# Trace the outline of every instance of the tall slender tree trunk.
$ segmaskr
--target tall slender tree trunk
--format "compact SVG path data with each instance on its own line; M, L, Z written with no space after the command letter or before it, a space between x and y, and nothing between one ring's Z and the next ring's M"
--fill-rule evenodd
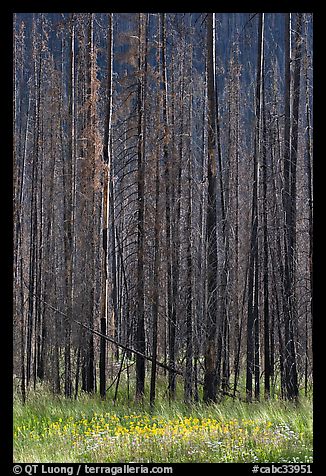
M240 117L240 83L238 78L236 82L236 91L235 106L236 114L235 137L235 213L235 228L234 232L235 238L235 311L236 317L235 336L234 347L235 351L234 360L234 383L233 394L235 397L238 380L239 358L237 347L241 348L242 324L243 317L240 308L240 302L239 298L240 286L239 288L240 281L239 277L240 269L239 262L240 264L239 255L240 252L239 247L239 149L238 145L240 142L240 129L239 125ZM236 67L239 68L239 63L238 53L237 51L236 60Z
M173 297L172 264L172 243L171 245L172 231L171 202L171 166L168 154L168 140L169 128L168 121L167 88L168 87L167 78L166 49L166 24L165 13L160 13L161 23L161 39L162 81L163 85L162 96L162 109L164 138L163 147L164 172L165 190L165 203L166 249L167 283L167 310L168 332L168 364L171 369L168 374L169 388L169 396L170 400L174 399L176 386L175 375L173 371L175 367L175 340L176 324L174 319L175 315L173 312Z
M41 81L42 55L37 44L36 37L36 32L37 26L34 17L33 22L33 33L34 39L33 48L35 97L34 100L35 105L34 110L36 127L34 129L34 136L32 170L31 209L30 232L29 276L29 292L28 307L26 365L26 384L29 385L32 375L33 347L33 334L36 339L34 331L36 322L36 299L35 294L37 277L37 245L38 213L37 209L38 201L39 153L40 139L40 125L41 103Z
M192 177L193 173L192 166L192 149L191 145L192 118L192 92L191 90L189 100L189 123L188 127L189 133L188 166L188 174L187 200L188 204L186 216L187 235L186 256L187 269L186 288L186 364L185 371L184 394L185 403L190 403L193 398L193 294L192 290L193 282L193 270L192 247L193 236L192 235L192 215L193 211L192 200ZM191 56L192 54L192 50L190 50Z
M270 361L271 357L270 338L270 319L269 286L269 267L268 244L268 215L267 192L267 137L266 122L265 99L265 87L264 74L262 80L262 102L263 127L262 136L262 189L263 223L263 294L264 334L264 391L266 399L270 398L271 365Z
M144 175L145 171L145 106L146 84L147 60L147 14L139 14L139 50L138 69L139 73L138 84L138 177L137 181L138 185L138 244L137 255L138 259L137 270L137 298L138 302L137 317L136 340L136 349L143 354L145 353L145 320L144 297L144 189L145 179ZM145 359L137 353L136 358L136 398L141 399L144 393L145 377Z
M261 152L261 122L262 116L261 112L262 102L262 88L263 64L264 48L263 50L264 36L264 13L259 13L258 38L257 71L255 103L255 121L254 154L253 188L252 201L251 229L250 248L249 274L248 295L247 341L247 359L246 382L246 393L248 402L252 400L252 391L253 375L255 378L255 398L259 400L260 392L260 347L259 343L260 336L259 315L258 310L259 274L258 260L259 262L258 243L258 229L259 211L258 207L259 189L259 164Z
M112 76L113 54L113 14L110 12L108 20L108 51L107 96L107 105L103 144L103 159L104 163L102 205L102 220L103 256L101 311L101 329L106 330L108 319L108 288L109 284L108 279L108 241L109 213L110 201L109 192L112 181L112 135L111 131L112 121ZM100 392L103 399L106 394L106 341L104 340L101 344L100 375ZM113 255L112 259L115 259L115 246L113 246ZM114 314L117 311L116 306L114 306ZM116 278L116 274L114 274L114 279Z
M307 128L306 141L306 170L307 190L309 213L308 211L309 249L309 256L308 267L310 290L310 299L307 308L305 322L306 337L305 348L305 376L304 380L305 394L307 397L308 391L309 341L310 339L309 325L309 321L311 321L311 330L312 328L312 319L313 311L312 307L313 285L313 204L312 181L312 148L311 125L311 119L308 74L308 45L306 45L304 68L305 66L305 86L306 108L306 124Z
M192 255L191 244L192 240L191 225L192 221L191 219L192 209L191 178L191 156L189 156L188 161L189 161L188 170L188 200L187 223L188 232L187 235L187 262L186 307L186 357L185 380L185 389L184 387L185 403L191 403L193 396L193 322L192 311L193 307L192 302L193 302L192 291L192 277L193 273L192 266Z
M117 266L116 240L115 205L115 195L113 179L114 175L114 163L112 159L108 160L109 174L109 206L110 224L108 232L110 234L111 246L111 278L112 282L111 295L115 339L119 341L120 329L120 324L118 306L118 291ZM113 85L112 81L113 75L113 12L109 16L109 43L108 48L109 52L108 65L108 93L109 101L106 128L110 131L108 141L105 145L105 147L112 147L112 135L111 131L112 123L112 113ZM115 352L115 356L118 361L119 358L119 350L117 346Z
M75 71L75 33L74 16L72 13L70 26L69 65L69 132L70 136L68 142L69 151L66 161L71 164L64 167L63 173L67 175L67 182L64 177L65 203L65 217L64 219L65 237L64 241L65 245L65 273L67 300L67 318L65 322L65 335L64 339L65 347L65 396L71 398L72 396L72 374L71 351L71 335L72 331L71 326L72 322L73 302L73 234L74 212L74 188L75 166Z
M296 170L296 166L291 165L291 110L290 106L291 90L291 74L290 70L291 48L291 34L290 15L288 12L285 16L285 100L284 153L284 189L283 196L285 219L285 231L284 235L285 245L285 284L284 288L285 292L284 298L285 310L284 328L285 342L285 359L284 363L286 399L298 398L298 387L294 329L295 301L293 282L294 278L294 261L295 257L294 250L294 236L295 230L293 224L294 201L297 198L291 194L295 192Z
M150 393L150 404L152 408L155 402L156 392L156 376L157 368L156 364L158 351L158 321L159 299L159 266L160 258L159 243L160 228L159 205L160 179L159 151L156 152L155 177L155 207L154 230L154 253L153 276L153 285L152 308L152 358L153 358L151 370Z
M207 215L207 233L206 237L207 243L207 301L206 338L204 354L204 362L205 370L204 377L203 398L205 402L215 401L217 389L216 368L216 343L217 321L217 248L216 225L216 177L217 173L216 156L216 140L215 142L216 128L215 81L214 54L215 33L213 28L215 21L215 14L209 13L207 19L207 87L208 109L208 121L207 125L208 131L208 192Z

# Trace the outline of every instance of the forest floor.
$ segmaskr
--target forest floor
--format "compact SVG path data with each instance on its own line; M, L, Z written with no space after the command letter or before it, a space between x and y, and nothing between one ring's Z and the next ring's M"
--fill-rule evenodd
M142 405L126 401L121 395L115 406L110 399L103 401L97 396L81 395L78 400L68 400L51 394L42 387L28 395L27 403L23 406L17 394L14 399L14 462L29 463L55 462L100 463L111 462L115 463L132 462L136 463L219 462L247 462L312 463L312 399L303 398L296 404L273 400L249 404L227 399L220 404L206 405L199 403L188 406L179 401L169 405L167 399L159 399L152 412L147 404Z

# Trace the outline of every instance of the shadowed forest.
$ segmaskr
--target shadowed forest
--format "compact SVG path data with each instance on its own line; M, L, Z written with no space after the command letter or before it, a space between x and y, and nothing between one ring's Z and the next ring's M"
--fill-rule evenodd
M290 405L309 400L312 393L313 121L312 100L312 13L16 13L13 20L14 122L14 387L20 412L44 389L44 398L65 397L68 406L94 397L99 404L148 407L152 413L164 401L193 411L222 405L279 405L280 401ZM204 413L197 423L185 423L192 428L204 422ZM240 461L254 461L250 453Z

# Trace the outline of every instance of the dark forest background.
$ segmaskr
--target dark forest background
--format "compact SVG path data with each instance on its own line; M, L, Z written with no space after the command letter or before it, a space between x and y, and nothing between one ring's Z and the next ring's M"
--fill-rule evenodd
M225 395L249 401L273 397L296 399L301 391L308 395L312 384L313 129L312 92L312 15L308 13L74 13L14 14L14 368L24 402L29 389L41 381L47 382L54 392L77 398L80 391L105 394L109 385L114 384L117 392L122 377L139 400L147 396L154 405L158 378L163 382L172 401L181 387L184 401L218 401Z

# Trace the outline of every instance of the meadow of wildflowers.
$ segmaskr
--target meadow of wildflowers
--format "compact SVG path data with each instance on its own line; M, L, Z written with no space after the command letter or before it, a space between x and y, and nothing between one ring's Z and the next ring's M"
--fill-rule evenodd
M309 400L298 406L281 403L265 403L248 405L232 402L188 408L177 404L158 408L157 412L150 412L140 406L126 410L122 405L108 409L109 404L87 397L81 401L64 403L55 400L37 410L37 405L23 406L16 403L14 410L14 462L197 462L298 462L303 463L312 461L312 430L311 405Z

